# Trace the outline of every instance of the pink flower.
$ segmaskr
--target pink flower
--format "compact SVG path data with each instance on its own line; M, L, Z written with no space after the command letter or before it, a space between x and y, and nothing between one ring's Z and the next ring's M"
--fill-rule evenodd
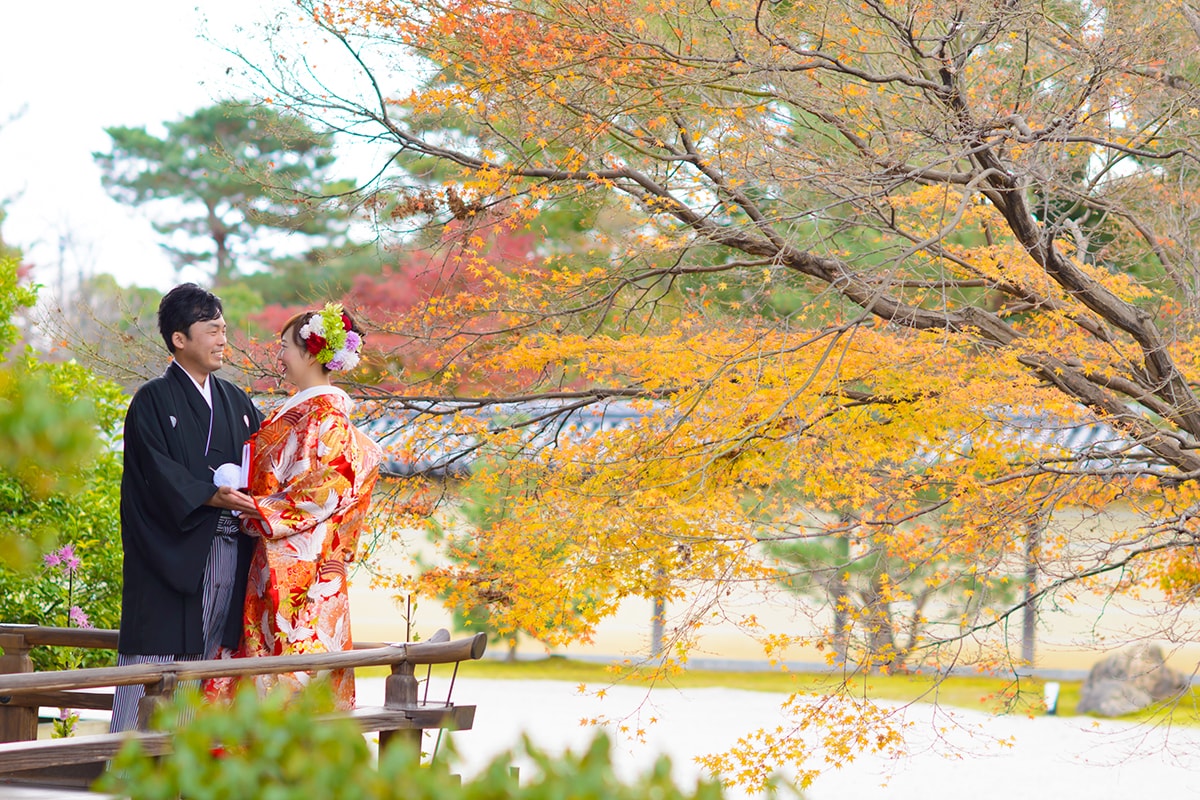
M91 628L92 626L89 619L84 611L79 606L72 606L69 611L69 619L79 628Z
M68 544L60 549L59 554L62 560L63 565L68 573L73 573L80 567L80 560L74 553L73 545Z
M79 558L75 555L73 545L69 544L57 550L47 554L44 557L44 562L48 568L58 568L66 575L73 575L78 569L81 563Z

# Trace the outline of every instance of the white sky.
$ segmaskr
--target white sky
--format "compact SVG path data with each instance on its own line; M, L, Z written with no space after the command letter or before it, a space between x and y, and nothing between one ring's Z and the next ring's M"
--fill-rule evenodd
M6 0L0 13L0 124L24 108L22 116L0 127L0 199L7 199L8 218L2 229L5 240L22 248L37 268L36 279L52 290L58 285L58 263L66 262L69 276L82 269L113 274L119 282L166 288L177 282L172 266L155 242L152 228L137 210L121 206L107 196L90 153L111 147L104 127L153 125L185 116L230 94L224 76L235 60L212 42L234 47L243 43L237 27L254 28L280 10L293 7L285 0L118 0L106 4L91 0L62 0L56 3ZM63 259L59 252L65 238L72 241Z

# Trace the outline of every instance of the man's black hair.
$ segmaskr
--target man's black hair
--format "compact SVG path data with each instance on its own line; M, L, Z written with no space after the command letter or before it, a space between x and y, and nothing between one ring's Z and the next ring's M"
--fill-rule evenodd
M158 310L158 328L169 352L175 353L175 348L172 341L173 332L180 331L187 337L191 326L194 322L213 320L223 315L223 309L220 299L212 293L193 283L184 283L173 288L162 298Z

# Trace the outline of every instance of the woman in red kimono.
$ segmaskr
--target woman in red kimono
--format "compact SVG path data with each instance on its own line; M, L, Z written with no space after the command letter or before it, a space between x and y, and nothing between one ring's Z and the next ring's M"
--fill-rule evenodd
M352 369L358 362L363 336L340 305L328 304L321 312L308 311L290 318L280 333L282 374L298 391L270 415L249 443L249 488L262 519L244 519L244 531L258 539L251 564L244 613L244 640L234 658L336 651L352 649L347 587L347 563L353 560L381 460L381 448L350 423L351 398L330 382L332 373ZM355 705L353 669L330 672L337 707L350 709ZM309 673L258 676L256 682L261 693L279 683L296 690L310 681ZM222 679L207 686L209 697L229 697L234 687L233 679Z

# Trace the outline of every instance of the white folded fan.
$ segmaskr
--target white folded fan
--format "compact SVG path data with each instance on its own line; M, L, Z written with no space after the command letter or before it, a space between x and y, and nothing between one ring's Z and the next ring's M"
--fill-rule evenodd
M226 463L221 465L214 471L213 484L219 487L227 487L237 490L248 488L249 482L249 444L243 446L243 457L241 463Z
M221 465L214 471L213 480L214 485L221 487L228 487L234 489L238 489L245 488L246 484L244 481L244 472L240 464L230 463L226 463Z

